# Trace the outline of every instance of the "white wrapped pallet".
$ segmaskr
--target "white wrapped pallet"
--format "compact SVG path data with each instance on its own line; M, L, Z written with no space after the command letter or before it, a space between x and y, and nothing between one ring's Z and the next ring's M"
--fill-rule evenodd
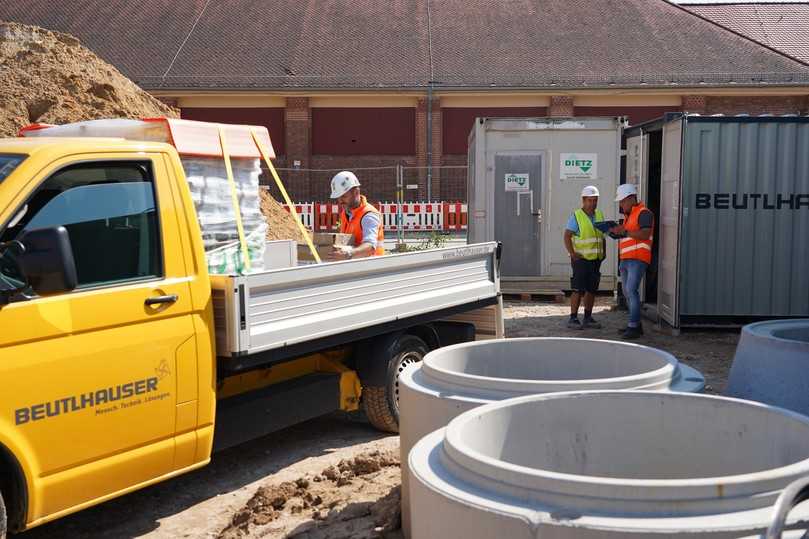
M209 272L217 274L245 273L238 232L234 215L229 183L227 179L224 163L221 158L182 156L181 160L195 206L203 237L203 243L207 256ZM250 261L251 271L263 270L264 250L267 226L260 209L259 186L260 165L258 159L239 159L232 159L233 174Z
M265 240L268 227L260 209L259 178L261 172L259 154L251 135L253 131L270 151L270 157L275 157L266 127L220 124L160 118L148 120L130 120L122 119L96 120L56 126L33 126L22 131L25 136L96 137L112 137L136 140L165 142L173 145L179 153L196 211L202 234L209 272L215 274L239 274L264 270ZM250 265L249 271L243 257L235 210L219 137L219 128L224 129Z

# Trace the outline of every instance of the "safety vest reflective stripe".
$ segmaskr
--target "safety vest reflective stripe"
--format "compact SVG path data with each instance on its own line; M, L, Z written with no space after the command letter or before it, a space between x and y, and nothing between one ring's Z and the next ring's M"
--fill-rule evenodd
M579 239L575 236L573 236L573 240L574 244L580 245L591 244L596 244L600 242L601 238L594 237L596 238Z
M637 244L622 248L620 250L620 254L624 254L628 252L634 251L640 249L645 249L651 251L651 246L646 244Z
M624 260L633 259L642 261L646 263L651 263L653 238L651 236L645 240L640 240L629 237L623 238L619 241L619 259ZM625 229L629 232L640 231L639 218L640 214L646 209L642 203L638 203L632 209L625 223Z

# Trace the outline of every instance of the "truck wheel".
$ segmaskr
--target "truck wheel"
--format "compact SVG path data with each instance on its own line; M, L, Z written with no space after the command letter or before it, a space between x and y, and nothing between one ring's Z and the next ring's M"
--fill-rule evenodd
M7 530L7 515L2 495L0 492L0 539L5 539Z
M365 412L372 425L379 430L395 433L399 432L399 408L398 404L399 390L399 376L407 366L421 361L430 350L422 339L411 335L402 335L391 349L391 354L388 360L387 381L384 386L371 386L363 387L362 396Z

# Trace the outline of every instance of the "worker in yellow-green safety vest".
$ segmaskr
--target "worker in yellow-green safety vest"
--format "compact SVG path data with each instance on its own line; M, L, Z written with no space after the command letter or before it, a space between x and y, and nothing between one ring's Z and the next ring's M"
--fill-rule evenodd
M592 318L592 312L595 296L599 288L601 263L605 257L605 241L603 233L596 229L593 223L604 221L603 213L597 208L599 192L595 186L585 186L581 193L582 207L574 212L569 219L564 232L564 243L570 257L572 269L571 288L571 314L566 326L572 329L601 328L601 324ZM578 310L583 295L584 297L584 319L580 322L578 318Z

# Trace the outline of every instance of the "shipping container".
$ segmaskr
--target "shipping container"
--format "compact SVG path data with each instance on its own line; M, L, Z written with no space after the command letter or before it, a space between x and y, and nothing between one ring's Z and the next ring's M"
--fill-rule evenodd
M793 116L708 116L673 114L626 130L626 182L637 184L641 198L656 215L653 257L643 291L648 313L673 327L706 325L738 325L758 319L809 316L809 118Z
M563 240L565 226L572 213L581 206L580 194L583 187L594 184L600 191L599 207L607 219L616 219L618 207L614 201L615 190L619 182L622 134L625 123L624 118L477 118L469 136L468 178L469 242L474 243L485 241L502 242L501 286L504 293L557 294L570 288L571 265ZM607 241L607 257L602 266L601 289L611 291L615 289L617 269L616 252L612 240Z

